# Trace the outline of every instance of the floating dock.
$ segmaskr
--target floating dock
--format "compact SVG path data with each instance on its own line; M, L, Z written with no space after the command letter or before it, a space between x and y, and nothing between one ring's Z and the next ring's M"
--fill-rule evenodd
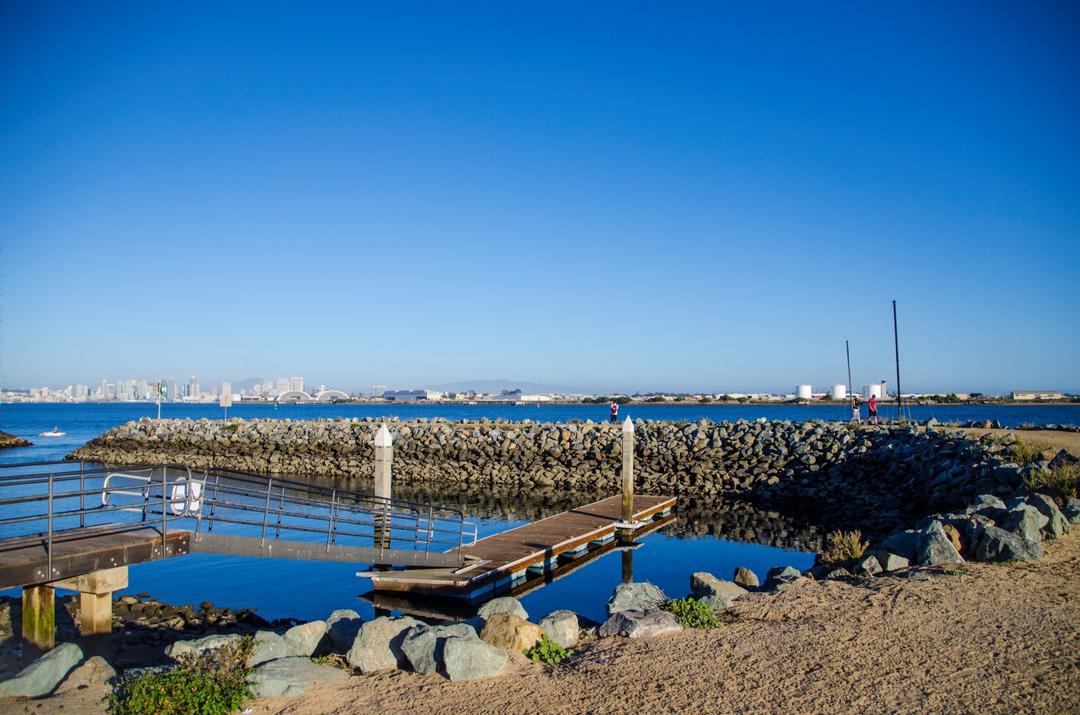
M393 592L445 597L472 601L511 589L525 582L530 570L538 574L554 572L559 569L559 559L584 557L614 541L616 526L621 520L621 497L614 496L478 540L475 545L466 547L465 553L472 563L460 568L416 568L358 574L370 578L375 592ZM655 529L654 521L669 515L677 502L674 497L635 495L633 502L633 521L640 524L635 534Z

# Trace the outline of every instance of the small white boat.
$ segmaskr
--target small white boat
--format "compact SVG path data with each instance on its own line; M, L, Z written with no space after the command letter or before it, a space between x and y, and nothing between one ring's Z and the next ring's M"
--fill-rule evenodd
M60 431L55 427L52 430L40 433L39 434L40 437L61 437L66 435L66 432Z

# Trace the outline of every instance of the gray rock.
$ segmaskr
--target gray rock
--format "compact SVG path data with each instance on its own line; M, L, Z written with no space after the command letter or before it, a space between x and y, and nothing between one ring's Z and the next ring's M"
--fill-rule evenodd
M288 656L288 647L284 638L273 631L261 630L254 633L254 648L249 665L254 666L272 660Z
M740 566L735 569L732 580L737 584L747 589L755 589L760 587L760 583L758 578L754 572L746 567Z
M839 568L834 568L827 572L824 578L827 580L841 580L851 578L852 574L846 569L841 567Z
M732 602L747 593L746 589L733 582L720 579L707 572L696 572L690 576L691 594L698 599L705 599L711 597L710 604L715 610L723 611L730 607Z
M350 665L365 673L404 667L409 663L402 649L402 645L407 630L415 626L421 625L419 621L408 616L392 619L384 615L363 624L348 653L347 659Z
M901 556L909 561L916 561L922 545L922 536L918 531L909 529L894 532L878 545L878 549Z
M633 610L644 610L648 608L656 608L669 599L660 588L649 582L632 582L630 583L620 583L615 589L607 604L607 610L610 615L620 611Z
M438 626L417 625L407 630L402 641L401 649L413 670L419 673L428 674L437 672L443 664L443 648L446 639L452 637L475 639L480 638L469 624L459 623L454 625Z
M1000 526L1027 541L1042 542L1042 528L1048 524L1049 519L1034 507L1021 503L1010 509L1007 516Z
M446 638L443 648L443 659L446 676L452 681L469 680L493 677L500 672L508 660L508 656L506 652L478 639L451 636Z
M799 579L803 575L796 569L789 566L783 567L774 567L769 570L767 574L764 588L767 590L773 590Z
M1031 561L1043 557L1043 548L1041 543L1026 540L1009 531L995 526L987 526L976 550L976 560L984 562L1000 562L1016 560L1023 561Z
M1043 494L1033 494L1027 498L1027 503L1048 518L1048 522L1043 528L1044 535L1048 538L1055 539L1071 531L1071 525L1053 499Z
M1066 450L1061 448L1050 461L1047 466L1051 469L1055 469L1077 463L1080 459Z
M107 685L115 679L117 674L114 668L101 656L96 655L87 659L73 670L56 689L57 693L66 692L88 686Z
M1080 499L1074 498L1069 498L1066 502L1062 510L1063 514L1072 526L1073 525L1080 524Z
M875 555L867 555L862 558L855 567L855 573L860 575L873 576L882 573L883 569Z
M574 612L567 610L556 610L538 622L540 627L548 638L563 648L570 648L578 642L580 629L578 617Z
M334 682L346 678L348 674L343 670L331 666L317 664L302 656L292 656L269 661L256 667L250 677L253 692L256 697L286 696L291 697L302 695L306 688L314 684Z
M12 678L0 683L0 697L14 696L39 697L52 692L57 686L83 659L83 651L74 643L61 643L29 665Z
M510 597L500 597L491 600L482 605L476 614L485 619L497 613L506 613L518 616L528 621L528 614L526 610L516 598Z
M964 560L944 531L941 523L935 519L923 533L923 542L920 548L918 559L919 565L961 564Z
M363 622L360 616L356 611L349 609L341 609L333 611L326 621L327 629L327 635L334 652L343 653L349 650L357 636Z
M682 627L673 614L659 609L650 608L643 610L631 610L619 611L610 616L606 622L598 629L598 636L605 637L618 635L633 638L646 638L665 633L681 631Z
M326 633L327 629L327 622L320 620L316 620L290 628L284 633L284 637L290 657L300 656L305 658L310 657Z
M884 572L892 572L908 568L911 565L909 559L893 553L883 552L885 553L875 553L875 557Z
M196 654L223 647L229 644L240 640L242 636L235 634L220 635L216 634L193 640L177 641L168 646L165 650L165 654L174 660L178 660L181 655L188 654Z

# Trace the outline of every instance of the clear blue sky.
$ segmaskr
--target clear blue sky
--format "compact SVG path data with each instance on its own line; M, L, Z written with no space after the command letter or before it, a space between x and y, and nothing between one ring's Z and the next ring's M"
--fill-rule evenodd
M407 387L483 378L508 378L604 389L793 389L795 382L844 382L844 339L851 339L856 385L893 376L890 299L899 300L905 390L1080 389L1080 5L1075 2L776 4L490 3L3 3L0 8L0 382L8 386L198 375L201 381L294 375L347 388L380 384Z

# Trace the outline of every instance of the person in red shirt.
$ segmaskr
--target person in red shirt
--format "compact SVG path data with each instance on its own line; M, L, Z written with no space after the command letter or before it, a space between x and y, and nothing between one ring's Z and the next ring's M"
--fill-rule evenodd
M868 405L869 414L868 415L868 423L878 424L877 407L877 399L875 395L871 394L869 398Z
M618 416L618 402L613 401L610 408L610 423L616 423Z

